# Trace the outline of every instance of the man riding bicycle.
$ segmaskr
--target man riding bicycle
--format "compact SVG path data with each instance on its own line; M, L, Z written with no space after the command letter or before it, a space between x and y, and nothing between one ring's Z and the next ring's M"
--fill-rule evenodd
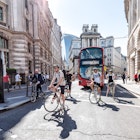
M92 91L94 90L94 85L96 84L98 87L98 92L101 96L101 75L98 71L98 69L94 67L93 70L94 71L92 76L91 79L91 83L89 85Z
M110 90L110 85L112 82L113 86L113 93L115 90L115 83L114 82L115 76L112 70L109 70L109 72L106 77L108 81L107 90L106 95L107 97Z
M42 76L39 72L37 68L35 71L34 77L33 75L31 82L34 83L35 83L36 87L37 95L36 99L37 98L39 97L39 89L41 93L42 91L43 93L42 88L42 86L44 83Z
M55 93L56 93L58 86L59 88L60 86L61 94L60 95L62 99L63 103L64 106L65 100L64 94L65 84L65 80L64 75L62 71L62 70L59 69L59 65L54 65L54 73L53 78L49 86L47 87ZM56 94L55 94L53 98L54 101L56 95Z

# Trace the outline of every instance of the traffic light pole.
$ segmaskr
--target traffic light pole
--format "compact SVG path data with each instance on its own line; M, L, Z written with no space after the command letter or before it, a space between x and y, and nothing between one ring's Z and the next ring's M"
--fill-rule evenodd
M3 65L1 57L0 60L0 103L4 103L4 94L3 81Z

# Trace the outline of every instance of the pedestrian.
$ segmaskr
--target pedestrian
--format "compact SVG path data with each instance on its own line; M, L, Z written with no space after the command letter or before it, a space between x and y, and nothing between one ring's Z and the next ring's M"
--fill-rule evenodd
M46 81L47 86L49 82L49 74L46 73L45 77Z
M68 93L69 91L69 95L72 99L71 92L71 87L73 79L71 78L73 78L71 72L70 74L68 70L66 73L66 84L67 84L69 88L68 91L69 89Z
M22 79L19 73L16 73L15 77L15 81L14 90L18 84L20 90L21 86L21 81Z
M125 81L127 85L127 82L128 76L126 71L125 76Z
M137 85L138 79L138 75L137 72L134 76L134 79Z
M7 89L8 92L10 92L9 87L10 89L10 79L8 74L6 73L7 74L3 77L4 89Z
M122 77L124 85L125 83L125 73L123 71Z
M33 78L32 72L29 72L28 79L29 84L28 82L29 86L31 86L32 82L32 78Z
M140 72L138 76L139 81L140 83Z

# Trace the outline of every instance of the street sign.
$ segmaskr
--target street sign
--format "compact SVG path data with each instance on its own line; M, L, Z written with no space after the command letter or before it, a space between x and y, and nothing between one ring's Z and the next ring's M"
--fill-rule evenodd
M0 57L0 103L4 103L4 95L3 82L3 68L2 59Z

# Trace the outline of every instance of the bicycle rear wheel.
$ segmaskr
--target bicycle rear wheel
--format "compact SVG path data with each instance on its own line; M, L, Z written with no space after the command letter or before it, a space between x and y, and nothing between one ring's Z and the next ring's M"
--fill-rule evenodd
M96 91L94 91L89 94L89 99L90 103L94 104L98 103L98 102L100 98L100 94Z
M53 93L49 95L45 98L44 103L44 107L46 111L50 112L54 112L57 108L59 104L58 98L56 95L55 99L53 99L54 95L54 93Z

